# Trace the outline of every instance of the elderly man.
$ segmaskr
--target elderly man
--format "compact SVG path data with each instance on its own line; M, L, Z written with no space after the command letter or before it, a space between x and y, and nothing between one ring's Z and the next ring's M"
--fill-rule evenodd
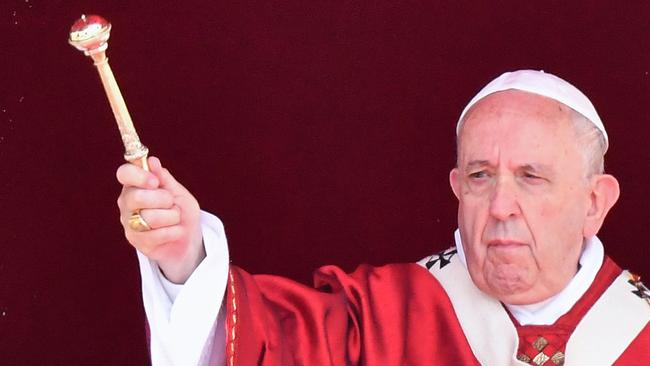
M412 264L397 264L376 268L363 265L350 275L333 266L322 267L315 275L315 290L275 276L251 275L228 263L227 244L222 226L216 217L200 212L196 201L155 158L150 158L151 174L129 164L119 167L116 177L125 186L118 201L127 239L139 251L144 301L150 328L151 353L154 364L303 365L638 365L647 364L650 351L650 303L647 290L635 275L621 269L604 254L603 246L596 235L620 193L616 178L603 172L603 157L609 143L606 131L592 104L578 89L553 74L525 70L504 74L487 85L464 109L457 126L457 165L450 173L450 185L459 202L456 246Z

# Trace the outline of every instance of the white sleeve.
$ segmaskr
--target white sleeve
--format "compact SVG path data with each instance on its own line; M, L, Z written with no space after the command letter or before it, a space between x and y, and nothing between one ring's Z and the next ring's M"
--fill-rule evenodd
M225 365L225 330L224 317L221 307L227 283L229 258L226 238L222 222L216 217L206 212L201 212L201 224L206 257L195 270L185 284L181 285L174 284L165 279L155 262L149 259L141 253L137 251L142 279L143 302L150 330L150 352L153 366L170 365Z

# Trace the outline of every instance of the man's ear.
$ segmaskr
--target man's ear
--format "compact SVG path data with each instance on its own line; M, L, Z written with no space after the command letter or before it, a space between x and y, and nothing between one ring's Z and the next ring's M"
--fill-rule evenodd
M460 187L459 174L460 174L458 168L455 168L450 171L449 178L451 188L458 200L459 198L460 200L460 195L461 191Z
M585 220L583 230L583 236L589 238L597 234L601 227L608 212L614 205L618 199L620 194L619 182L612 175L602 174L593 176L591 183L590 205Z

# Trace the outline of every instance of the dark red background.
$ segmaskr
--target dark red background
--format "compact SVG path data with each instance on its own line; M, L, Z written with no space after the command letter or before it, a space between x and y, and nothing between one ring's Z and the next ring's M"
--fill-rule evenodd
M461 108L482 85L503 71L520 68L541 68L567 78L589 95L606 123L612 141L606 168L621 180L622 196L601 233L607 252L623 265L650 277L648 236L650 108L650 49L647 6L601 5L597 2L497 2L467 5L458 2L408 1L231 1L157 2L24 0L0 4L0 206L2 210L0 264L0 364L147 364L137 264L134 253L123 238L115 202L120 189L113 176L123 152L113 117L91 61L66 44L68 26L84 12L101 14L114 23L108 56L143 141L199 199L202 207L219 215L226 225L233 261L253 272L271 272L308 282L312 268L332 262L351 270L360 262L412 261L451 244L457 206L447 184L447 173L454 164L454 125Z

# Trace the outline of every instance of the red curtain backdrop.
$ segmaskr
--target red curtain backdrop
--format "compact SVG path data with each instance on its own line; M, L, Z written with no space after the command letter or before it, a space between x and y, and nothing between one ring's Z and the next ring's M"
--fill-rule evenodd
M115 202L121 188L113 178L123 152L114 120L92 62L67 44L68 27L82 14L101 14L114 24L107 54L143 142L197 196L203 208L220 216L226 225L232 261L255 273L275 273L309 283L312 269L331 262L351 271L361 261L376 264L415 260L450 245L456 223L456 202L446 181L455 160L455 122L461 110L472 95L489 80L504 71L522 68L544 69L570 80L591 97L608 129L611 141L606 169L620 179L623 194L600 234L610 255L623 266L650 277L648 239L650 108L650 44L647 30L650 8L646 5L607 5L603 2L490 2L466 4L448 1L205 1L177 2L22 0L0 4L0 194L2 247L0 257L0 363L8 365L56 364L139 365L147 363L139 276L134 251L124 240Z

